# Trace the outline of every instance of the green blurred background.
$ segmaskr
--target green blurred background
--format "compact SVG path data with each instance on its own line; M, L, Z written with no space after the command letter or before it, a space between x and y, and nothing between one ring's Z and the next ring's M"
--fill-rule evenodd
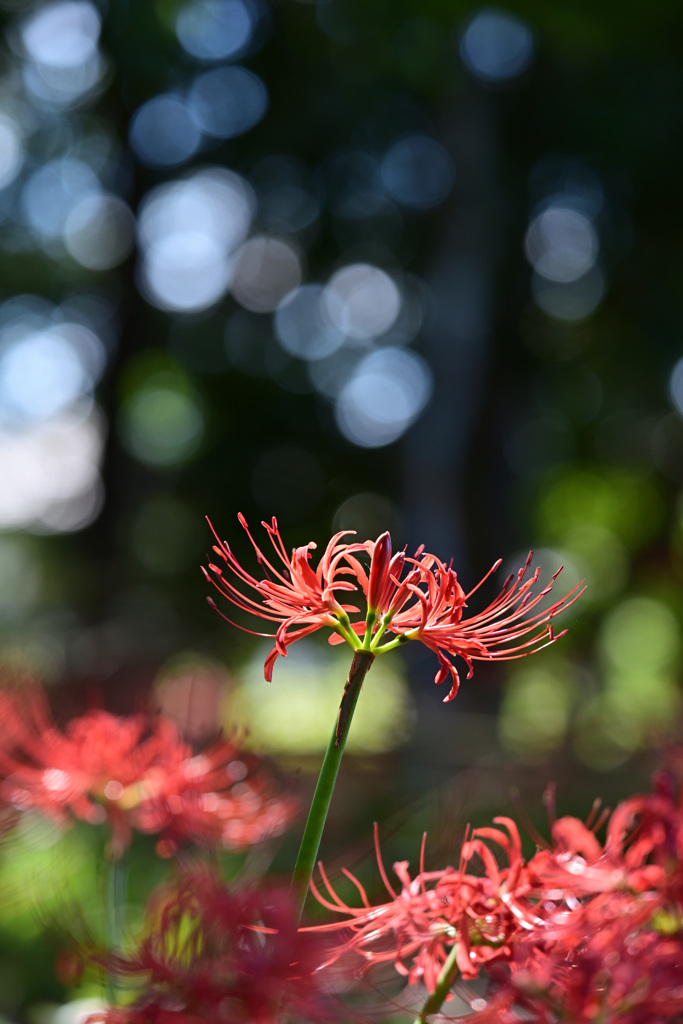
M252 526L276 514L288 548L353 528L365 539L390 528L395 547L420 545L453 562L467 590L503 554L507 573L534 547L546 577L564 563L559 589L586 577L589 590L565 618L570 635L536 658L479 668L448 707L434 686L435 658L418 647L376 666L368 678L324 854L352 867L370 850L370 821L377 817L400 855L416 860L420 832L429 827L433 862L450 858L461 825L511 811L511 785L542 824L541 795L548 779L557 780L559 808L584 815L597 794L610 801L647 782L653 747L663 744L679 722L683 549L683 250L681 243L683 156L683 12L665 0L648 4L518 2L496 7L442 0L48 0L3 0L0 117L0 627L5 663L27 666L50 684L59 720L93 702L122 713L161 704L197 742L234 720L249 725L252 744L296 772L304 794L328 737L348 659L311 637L277 664L272 685L261 679L266 646L228 627L207 606L199 566L211 546L206 515L245 561L251 553L235 517L241 510ZM3 903L0 1010L44 1022L59 994L31 907L48 899L21 874L28 857L53 892L62 857L81 857L83 886L97 890L97 844L80 830L61 840L80 852L60 855L31 828L5 852L8 894ZM278 854L284 869L297 837Z

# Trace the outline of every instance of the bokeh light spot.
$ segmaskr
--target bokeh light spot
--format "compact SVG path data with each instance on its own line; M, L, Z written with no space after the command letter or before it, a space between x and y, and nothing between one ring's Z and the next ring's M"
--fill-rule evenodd
M20 29L21 41L29 57L37 63L56 68L73 68L85 63L96 53L101 26L99 13L94 5L84 0L66 0L68 1L43 4L25 20Z
M454 179L454 168L450 155L439 142L427 136L415 135L398 140L388 151L382 160L381 173L384 185L391 197L403 205L417 209L429 209L442 203L450 193Z
M324 288L319 285L304 285L288 294L276 310L274 321L275 332L282 347L291 355L311 361L325 358L338 350L345 341L345 334L331 322L322 299Z
M541 534L561 543L569 533L589 527L597 527L610 531L629 547L636 548L656 534L661 524L663 512L660 494L649 476L610 467L597 469L583 468L569 470L547 485L543 490L538 510L538 524Z
M505 747L521 758L534 760L547 755L560 747L567 733L574 689L566 667L559 661L553 668L530 665L513 672L507 682L503 698L498 725L500 738Z
M422 359L414 353L401 349L387 347L370 354L362 360L338 397L335 410L337 423L343 435L355 444L367 448L383 447L397 440L414 421L427 403L432 389L432 375Z
M119 416L120 435L128 451L143 463L158 466L173 466L186 461L196 453L202 441L204 429L204 417L197 398L186 391L152 382L135 392L122 403Z
M552 281L536 272L532 276L531 287L534 298L538 306L550 316L560 321L577 322L587 318L598 308L605 292L605 281L603 271L595 264L589 271L573 281L563 283Z
M56 333L47 332L37 335L30 335L10 348L0 359L0 410L11 419L27 420L48 418L60 411L86 390L88 383L78 356L71 345Z
M152 98L136 111L131 122L129 138L131 145L142 162L154 167L165 167L178 165L190 159L196 152L201 142L202 136L201 128L189 107L180 96L173 94L165 94Z
M590 221L585 214L573 208L553 205L539 214L532 221L525 236L525 252L536 273L554 282L567 283L576 281L589 271L596 262L598 251L598 237Z
M192 0L180 8L176 20L176 33L183 48L194 57L209 62L224 60L240 56L248 47L253 33L256 17L253 4L242 0Z
M235 253L233 259L233 279L231 289L236 300L244 307L255 312L272 312L287 294L298 287L302 277L301 261L298 249L289 241L268 235L258 235L248 240Z
M675 365L672 371L669 382L669 392L671 400L678 413L683 416L683 357Z
M260 748L264 747L276 754L286 754L299 757L318 753L324 750L329 739L329 722L334 719L339 703L339 679L348 674L349 650L322 648L311 641L306 645L297 645L291 648L286 658L279 659L275 669L276 687L264 681L263 673L264 652L259 653L242 671L240 688L231 706L232 726L237 721L248 728L250 742ZM358 706L346 749L351 754L381 753L399 746L409 735L412 716L408 691L399 659L377 659L373 666L372 685L368 682Z
M62 236L69 213L87 197L100 195L101 189L99 181L91 167L83 161L70 158L65 158L47 162L37 169L26 181L21 194L21 204L26 221L39 234L48 238Z
M68 251L82 266L92 270L107 270L121 263L132 252L135 235L135 220L131 211L125 202L116 196L103 194L86 198L75 206L67 216L64 228L64 240Z
M195 121L206 134L215 138L226 139L240 136L255 126L264 116L268 108L268 94L262 79L246 68L234 67L219 68L206 72L197 78L189 92L188 105Z
M93 414L86 417L76 408L61 416L8 433L0 433L0 477L4 484L0 491L0 526L27 528L41 532L68 532L80 529L92 522L101 508L102 495L99 471L103 440L103 430L99 415Z
M168 311L185 311L206 309L220 299L227 289L231 274L227 256L217 239L207 234L188 231L172 234L151 244L146 251L140 284L145 296L157 306Z
M600 637L600 648L604 657L619 670L630 671L641 669L652 673L675 663L681 651L681 631L673 612L661 602L649 597L633 596L619 603L610 612L603 624Z
M66 323L33 330L20 324L0 332L0 421L15 423L49 418L63 411L78 399L89 394L104 368L105 354L102 343L92 331L80 324Z
M7 187L16 177L22 166L24 158L24 149L20 131L16 122L8 116L0 115L0 189Z
M80 101L97 86L101 84L107 67L106 62L96 53L86 63L73 67L52 67L48 65L28 63L22 69L23 84L34 105L52 109L65 108L75 102Z
M377 267L364 263L357 263L343 267L332 276L324 292L323 299L326 311L332 323L342 332L352 338L364 341L385 333L397 319L401 306L401 294L396 284L388 274Z
M533 35L527 24L520 18L504 10L493 8L483 8L472 18L461 33L459 47L462 61L471 73L485 82L502 83L517 77L529 67L533 58L535 48Z
M157 187L147 195L140 208L138 226L142 258L139 270L140 287L148 300L159 307L171 311L194 311L208 308L224 295L230 283L232 273L229 255L247 234L254 205L253 194L245 181L236 174L222 169L212 168L193 174L182 180Z
M581 599L581 604L604 602L612 599L623 590L628 579L630 566L630 561L626 547L612 531L596 526L587 526L570 533L562 545L570 554L588 583L588 589Z
M143 248L177 232L198 232L215 238L227 249L231 249L241 242L248 232L254 203L252 190L240 175L220 168L211 168L193 174L178 181L160 186L148 193L140 207L138 219L140 244Z

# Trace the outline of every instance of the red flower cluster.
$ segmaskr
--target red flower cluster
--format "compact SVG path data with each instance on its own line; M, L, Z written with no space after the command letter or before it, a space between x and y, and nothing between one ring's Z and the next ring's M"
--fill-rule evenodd
M422 981L431 992L450 952L455 947L459 972L464 979L475 979L485 965L512 958L512 944L521 929L530 929L540 922L534 903L529 899L532 889L528 868L522 858L519 833L514 822L506 817L495 821L505 829L477 829L463 846L459 866L433 871L424 871L424 841L420 872L411 880L407 862L394 863L394 871L402 886L398 893L392 886L384 870L375 829L376 855L382 879L391 899L384 904L372 905L359 881L348 872L343 872L358 888L363 906L356 909L343 902L332 887L321 864L320 870L327 896L312 883L311 888L318 901L330 911L344 915L345 920L303 930L332 932L343 930L351 934L331 952L328 964L348 952L359 954L365 962L363 971L374 964L393 961L397 971L407 977L410 985ZM504 850L507 865L501 868L484 839L492 840ZM473 873L475 858L483 864L484 875Z
M330 643L348 642L353 648L377 655L415 638L435 652L440 663L435 683L451 678L451 689L445 700L454 698L460 681L452 658L463 658L472 676L473 661L524 657L560 637L553 632L553 619L575 601L583 590L583 583L551 605L543 605L558 572L544 589L534 592L540 570L528 575L532 554L521 569L504 583L501 593L482 613L464 619L469 598L500 564L500 560L469 594L463 590L452 567L419 548L413 558L402 552L392 555L390 535L384 532L376 541L342 544L343 532L332 537L315 571L309 563L314 543L295 549L291 557L287 554L274 517L271 524L263 523L277 557L275 566L254 542L243 515L238 519L247 533L265 575L260 580L245 571L227 544L214 533L217 542L213 550L243 589L234 583L222 567L211 562L204 574L222 595L242 610L280 625L274 635L276 643L265 663L265 677L270 681L275 660L296 640L325 626L333 631ZM352 622L348 614L360 613L357 605L341 604L336 594L361 591L365 597L368 611ZM369 557L369 569L364 568L361 555Z
M347 953L360 955L366 966L391 960L411 984L421 980L432 993L447 958L453 951L460 979L467 981L486 969L493 984L490 1000L472 999L478 1011L461 1019L464 1024L516 1024L520 1019L537 1024L660 1024L683 1020L683 797L677 797L670 775L661 774L653 794L630 797L608 816L604 844L598 840L599 818L591 826L568 816L552 824L551 841L527 862L522 857L517 829L511 819L495 819L502 828L477 829L463 845L459 868L427 872L423 865L412 880L403 861L393 867L402 885L398 892L391 887L377 852L382 878L392 898L388 903L371 904L359 882L345 871L358 888L363 906L350 907L338 897L321 868L326 894L313 887L316 897L328 909L346 919L312 929L333 933L345 928L347 936L333 948L327 963ZM491 845L505 851L505 866L501 868ZM484 871L474 875L472 865L476 854Z
M108 956L102 963L109 973L139 984L137 999L125 1006L112 1008L92 1019L114 1024L269 1024L291 1018L316 1024L337 1018L340 1005L324 987L323 978L316 968L320 955L318 939L298 933L296 911L287 893L277 889L233 890L207 870L193 870L158 890L148 903L146 936L131 956Z
M18 813L34 809L62 825L68 825L72 816L93 824L107 823L111 830L111 855L118 858L130 843L132 829L159 835L158 853L169 857L182 842L234 849L246 848L283 831L295 812L293 801L277 794L259 758L241 751L238 742L223 738L198 755L180 739L175 723L158 715L152 719L144 715L121 717L96 708L70 721L63 732L52 720L44 691L32 682L11 691L0 691L0 798Z

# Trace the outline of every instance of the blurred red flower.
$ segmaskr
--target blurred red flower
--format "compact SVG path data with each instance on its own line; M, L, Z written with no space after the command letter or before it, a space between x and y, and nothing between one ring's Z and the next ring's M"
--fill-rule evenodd
M527 877L542 910L543 920L518 937L505 970L491 972L495 990L485 1006L477 1006L477 1012L462 1019L464 1024L515 1024L521 1019L536 1024L596 1024L678 1024L683 1018L683 795L677 792L673 775L664 771L655 778L655 793L634 795L621 802L611 814L603 814L590 825L570 816L552 822L550 845L536 853L528 864ZM605 840L602 844L595 834L606 819Z
M679 922L675 929L658 928L651 901L624 892L616 894L602 894L563 912L549 916L543 929L533 932L517 945L512 962L492 978L497 989L473 1015L460 1018L462 1024L518 1024L520 1019L535 1024L652 1024L678 1024L683 1018L683 935Z
M649 893L651 899L658 893L662 906L676 904L683 908L683 810L680 799L673 788L665 788L666 775L662 772L657 778L657 791L649 794L636 794L621 802L611 814L605 814L590 828L577 818L566 816L553 822L551 828L551 842L546 849L539 850L531 861L529 867L537 884L545 889L566 890L579 897L612 892ZM602 845L594 833L606 820L605 841Z
M237 740L220 739L202 753L194 754L191 747L180 739L175 723L161 716L119 716L94 708L70 721L62 732L52 719L44 690L32 681L0 693L0 773L5 776L0 787L0 797L18 813L33 809L67 826L72 816L92 824L107 823L111 830L110 855L118 858L130 844L132 828L160 835L159 853L170 856L182 842L236 849L248 847L283 831L295 812L294 801L278 794L260 757L241 751Z
M215 1024L271 1024L286 1019L304 1020L313 1024L339 1019L340 1004L326 988L323 976L316 969L320 957L318 937L298 933L296 909L287 891L274 888L235 889L227 886L208 869L188 870L153 894L147 905L145 938L129 956L110 955L101 964L109 972L137 985L137 997L128 1005L110 1009L91 1019L113 1024ZM343 1019L349 1021L348 1006Z
M151 766L139 787L139 802L133 812L135 826L141 831L161 835L156 851L162 856L170 856L181 846L189 842L208 847L241 850L257 845L283 832L292 821L298 810L297 800L279 791L263 759L241 750L237 741L222 738L196 755L188 745L178 741L167 752L163 763Z

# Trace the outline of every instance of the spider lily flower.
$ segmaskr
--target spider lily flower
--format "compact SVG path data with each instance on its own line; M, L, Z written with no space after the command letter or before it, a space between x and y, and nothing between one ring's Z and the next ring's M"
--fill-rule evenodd
M106 823L111 831L110 854L120 858L131 842L132 829L159 836L157 853L170 857L184 843L215 848L246 849L282 832L295 815L295 801L278 794L260 757L242 752L238 740L222 737L198 755L179 736L175 723L161 716L118 716L96 708L72 719L62 731L53 721L44 691L32 681L14 691L0 690L0 799L19 817L25 811L37 811L64 828L76 818L94 825Z
M248 534L266 577L257 580L240 565L227 543L217 540L214 550L244 589L255 591L256 598L244 593L225 573L223 568L212 563L203 573L221 594L242 610L280 625L275 634L254 634L274 636L275 646L266 659L265 676L270 681L275 660L292 642L323 627L331 629L330 644L348 643L353 649L377 657L415 638L434 651L440 664L434 682L452 681L445 703L456 695L460 678L453 658L463 658L471 678L474 660L507 660L526 656L555 641L566 632L554 633L554 618L571 605L585 589L582 581L562 598L548 605L545 600L561 570L555 573L546 587L538 589L540 569L530 572L532 552L521 569L506 580L499 595L483 611L466 618L469 599L502 563L498 561L473 589L465 593L453 568L419 548L412 558L402 551L392 555L391 538L385 531L376 541L342 543L343 532L333 536L315 572L309 564L312 543L287 555L275 520L264 524L280 564L279 568L270 563L252 538L243 515L237 518ZM363 592L368 610L338 602L337 592ZM369 557L369 570L363 563Z
M214 849L247 850L283 833L295 817L298 807L295 800L279 792L262 758L241 750L238 741L226 737L217 741L196 755L186 743L178 742L169 750L165 761L149 769L137 789L137 804L132 810L134 826L141 832L158 835L157 852L161 857L171 857L182 847L192 844Z
M303 931L346 932L347 936L333 947L324 967L348 953L355 953L365 961L363 971L375 964L393 962L395 968L412 985L421 981L431 993L450 953L455 945L459 973L465 979L476 978L484 966L511 958L516 937L540 921L533 905L527 898L531 890L516 825L509 818L496 818L505 829L477 829L462 847L459 867L433 871L425 871L423 842L419 872L411 879L407 862L394 863L394 871L400 882L399 892L392 886L383 865L375 825L375 847L379 871L390 898L386 903L371 904L361 883L348 870L343 872L357 888L362 905L358 907L344 903L332 886L323 867L319 865L324 891L311 882L313 895L329 911L343 916L344 920L302 929ZM505 851L507 866L501 867L486 841L493 841ZM484 866L484 875L474 874L471 864L476 857Z
M285 656L290 643L325 626L339 632L341 639L352 640L348 625L348 612L358 612L356 606L341 605L336 596L337 591L357 591L353 581L337 578L351 573L344 563L345 554L351 549L362 549L361 545L340 544L340 540L348 531L335 534L329 542L315 572L310 565L311 551L317 547L314 542L295 549L290 557L286 551L274 516L271 524L263 523L275 553L275 565L270 561L254 541L244 516L240 514L238 519L248 536L265 575L260 580L247 572L236 559L227 542L220 540L209 522L216 541L213 550L244 588L255 592L256 598L244 594L225 573L222 567L213 563L203 570L206 579L214 585L222 595L242 610L266 620L281 623L274 635L276 643L265 663L265 678L271 681L274 663L278 656ZM211 598L208 603L227 621L236 625L216 607ZM272 634L254 633L263 636Z
M627 890L634 893L657 893L662 900L683 903L683 811L671 795L663 793L635 794L621 802L611 814L605 814L591 827L573 816L561 817L551 825L551 846L537 852L529 866L538 884L547 889L566 890L576 897ZM603 847L594 833L606 819L606 839Z
M12 692L4 691L0 696L1 718L0 771L4 777L1 788L2 796L20 812L37 811L64 828L74 817L92 824L108 824L111 831L111 853L114 858L121 856L131 840L131 814L124 798L154 764L159 762L174 736L174 726L168 721L152 732L144 715L120 717L99 709L93 709L70 721L63 732L52 720L46 696L38 685L31 683Z
M216 1024L223 1021L275 1024L286 1019L320 1024L350 1019L338 1000L325 986L325 979L316 970L321 945L318 936L305 936L297 932L297 915L290 895L282 889L261 887L239 888L228 886L210 870L193 868L155 891L147 903L145 935L139 945L124 955L95 953L89 961L132 983L137 993L132 1001L91 1016L90 1021L105 1024Z
M542 923L519 938L505 972L498 974L491 999L475 1013L461 1019L464 1024L513 1024L522 1019L538 1024L555 1024L559 1021L646 1024L680 1021L683 1013L683 987L681 983L683 960L683 794L677 793L673 774L664 772L655 777L655 793L631 795L613 810L600 813L597 800L586 822L573 817L551 818L551 839L528 861L528 878L543 914ZM605 842L596 837L604 824Z
M652 906L627 892L600 895L561 914L548 916L545 927L518 944L507 973L498 972L496 989L489 1000L478 999L476 1012L458 1019L464 1024L517 1024L521 1020L536 1024L557 1024L561 1021L588 1024L599 1021L609 1024L662 1024L680 1021L683 1010L683 987L681 983L681 965L683 961L683 934L679 928L667 934L652 927Z
M451 659L461 657L468 667L468 679L473 675L473 660L508 660L526 656L559 639L567 630L554 634L553 619L577 600L585 588L582 582L562 598L548 606L542 604L562 568L555 573L546 587L534 592L540 573L540 568L528 575L533 555L531 551L524 566L506 580L497 598L483 611L468 618L464 616L470 598L501 565L500 559L475 587L466 593L460 584L455 571L437 558L418 549L414 558L404 559L410 570L402 581L398 573L391 572L391 562L385 571L382 592L384 605L378 617L378 633L394 633L398 639L378 648L378 652L413 639L419 640L436 654L440 664L434 682L439 684L451 677L451 688L443 702L451 701L459 688L459 672ZM382 561L386 562L386 554L382 552Z

